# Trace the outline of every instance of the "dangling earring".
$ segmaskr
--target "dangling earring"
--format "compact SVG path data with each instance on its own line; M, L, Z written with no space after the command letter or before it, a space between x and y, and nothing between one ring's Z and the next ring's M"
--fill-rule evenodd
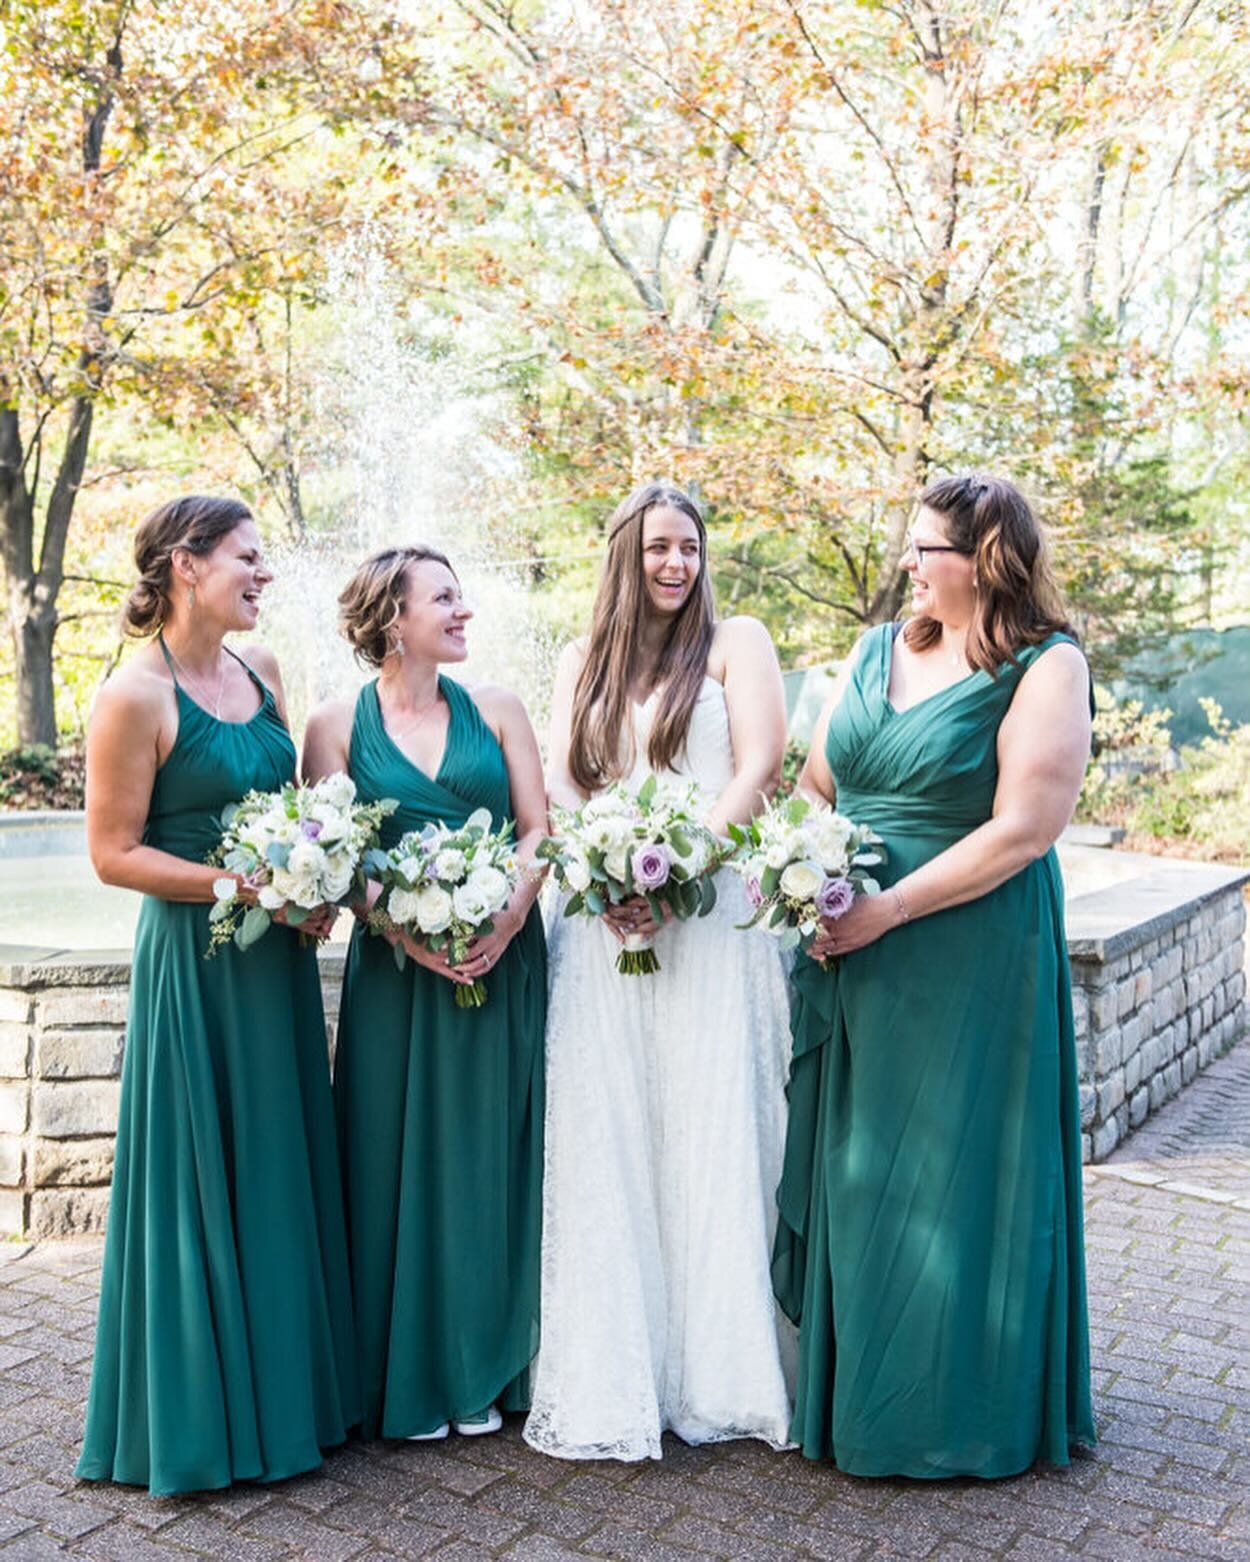
M195 609L196 594L195 591L195 585L191 584L188 589L188 610L193 613Z
M391 649L392 653L402 660L405 653L405 649L402 639L397 638L392 642Z

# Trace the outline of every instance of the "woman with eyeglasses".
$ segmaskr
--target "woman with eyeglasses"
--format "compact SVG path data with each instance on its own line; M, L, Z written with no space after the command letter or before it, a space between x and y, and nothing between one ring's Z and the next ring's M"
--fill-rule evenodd
M939 480L925 490L902 563L912 582L912 616L868 631L844 665L816 727L800 788L883 835L889 855L881 890L823 928L796 972L789 1124L773 1270L779 1301L800 1326L799 1374L792 1434L804 1453L861 1476L1004 1477L1041 1459L1066 1466L1073 1443L1093 1443L1082 1238L1078 1084L1060 874L1052 845L1072 813L1089 753L1090 678L1047 565L1041 532L1025 498L1005 479Z

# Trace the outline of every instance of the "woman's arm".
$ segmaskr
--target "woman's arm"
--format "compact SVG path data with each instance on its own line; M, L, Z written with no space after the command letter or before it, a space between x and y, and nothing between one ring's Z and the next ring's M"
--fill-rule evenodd
M100 881L172 901L196 903L213 901L213 884L224 870L186 860L141 842L161 755L162 727L167 718L162 682L136 668L127 676L112 680L99 691L88 729L86 748L86 828L89 857Z
M314 709L307 722L301 758L301 776L304 782L312 784L328 775L348 771L351 731L355 707L348 701L325 701Z
M558 660L553 686L549 724L549 751L547 775L547 794L552 803L572 810L579 807L587 799L571 775L568 767L571 738L571 724L574 693L585 653L584 642L574 641L565 646Z
M811 949L817 955L848 952L871 942L896 925L984 896L1045 853L1068 823L1080 792L1090 747L1089 672L1084 657L1076 647L1063 642L1044 653L1023 676L998 734L999 775L991 818L878 897L861 897L845 916L822 933Z
M733 779L719 795L707 819L708 827L719 836L726 835L728 823L743 823L759 810L761 798L771 796L780 780L786 736L784 691L775 647L764 625L751 617L735 617L719 626L718 637L724 658L724 686L734 761Z

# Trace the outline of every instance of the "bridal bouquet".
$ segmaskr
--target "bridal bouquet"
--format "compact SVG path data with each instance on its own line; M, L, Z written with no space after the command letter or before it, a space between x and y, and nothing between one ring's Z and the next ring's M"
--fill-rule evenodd
M389 798L369 805L356 802L356 784L344 773L335 773L311 785L288 784L274 792L250 791L240 802L229 805L222 814L223 837L208 861L241 876L257 893L258 904L244 906L236 877L221 877L214 884L215 903L210 913L209 957L230 940L245 951L267 931L274 913L283 910L286 923L298 928L318 906L343 904L353 893L364 894L363 858L376 842L381 821L399 805Z
M645 897L655 921L663 921L666 910L679 919L708 914L717 900L713 876L720 863L719 842L697 817L697 790L693 783L674 784L650 776L636 793L620 783L589 800L575 811L554 809L558 833L541 843L537 856L551 862L557 883L570 894L563 915L603 915L607 908L635 896ZM627 975L649 974L661 968L648 936L628 934L617 960L617 971Z
M729 825L729 833L737 848L728 864L744 878L754 913L740 928L761 927L778 937L783 948L810 947L822 919L836 920L847 912L858 894L879 894L880 886L868 871L886 861L883 842L870 828L857 825L843 815L796 795L779 802L771 802L745 826Z
M435 823L405 835L390 852L372 851L367 855L368 874L382 884L382 892L369 915L369 927L378 932L400 929L433 950L448 950L449 964L458 965L466 959L470 942L493 931L492 917L505 909L517 885L520 870L514 851L511 825L493 832L490 811L478 808L458 830ZM470 984L455 984L455 1004L462 1008L479 1008L486 1002L486 987L480 979ZM396 943L393 952L401 970L405 962L405 951Z

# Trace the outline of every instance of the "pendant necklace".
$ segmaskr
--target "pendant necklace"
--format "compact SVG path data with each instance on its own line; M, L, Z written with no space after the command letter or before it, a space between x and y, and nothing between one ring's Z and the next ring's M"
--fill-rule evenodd
M189 685L193 692L199 693L204 708L209 709L214 718L220 720L220 710L227 667L225 655L219 649L219 673L216 696L210 702L205 686L198 676L194 677L169 646L166 639L165 644L176 669L180 672L185 683Z

